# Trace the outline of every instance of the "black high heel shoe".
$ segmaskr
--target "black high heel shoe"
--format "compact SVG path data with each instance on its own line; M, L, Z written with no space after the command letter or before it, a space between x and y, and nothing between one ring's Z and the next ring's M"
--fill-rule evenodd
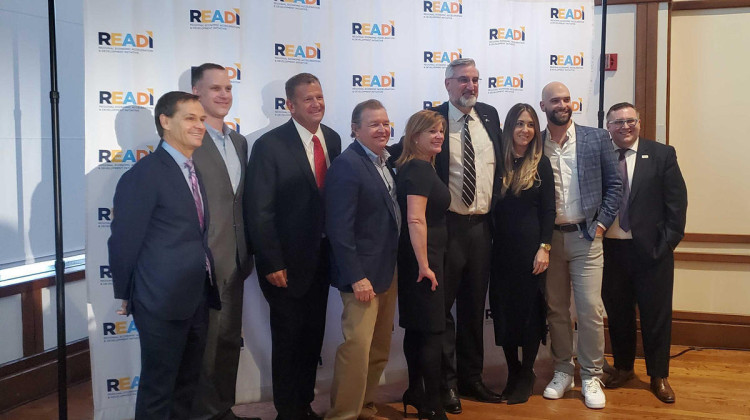
M422 411L421 407L422 403L421 404L421 399L417 398L409 388L404 393L402 399L403 404L404 418L408 417L407 416L407 406L413 406L417 411L417 416L421 415Z

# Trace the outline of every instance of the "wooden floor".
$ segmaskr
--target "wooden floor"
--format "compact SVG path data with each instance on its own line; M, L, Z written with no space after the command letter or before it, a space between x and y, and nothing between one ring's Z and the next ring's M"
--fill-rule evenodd
M463 400L464 414L448 417L452 419L475 420L504 419L660 419L750 419L750 352L721 350L691 350L671 360L670 382L676 393L676 404L663 404L649 392L644 360L636 360L636 377L623 388L605 391L608 406L601 410L590 410L585 407L580 392L580 378L576 377L577 387L562 399L555 401L545 400L540 394L552 375L551 361L538 361L535 370L538 376L534 394L527 404L509 406L502 404L484 404ZM57 418L57 395L51 395L0 415L0 419L45 420ZM93 419L93 408L90 381L69 388L69 419L80 420ZM379 415L391 419L403 419L400 398L406 384L393 384L381 388L379 410ZM275 412L270 402L235 406L236 415L259 416L264 420L275 419ZM485 371L485 380L494 390L501 390L505 381L505 369ZM329 408L328 394L317 396L312 408L321 413ZM680 346L673 346L671 354L675 355L688 348ZM415 418L414 409L410 407L410 418Z

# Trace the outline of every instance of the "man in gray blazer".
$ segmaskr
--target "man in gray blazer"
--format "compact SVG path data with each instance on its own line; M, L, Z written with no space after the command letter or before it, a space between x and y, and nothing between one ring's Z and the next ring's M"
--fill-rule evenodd
M222 305L221 311L210 310L207 342L202 365L199 386L191 415L194 419L237 419L231 410L235 400L235 388L241 345L242 309L244 281L254 267L246 239L242 205L246 164L248 159L248 146L245 138L225 124L224 120L232 105L232 87L225 68L214 63L206 63L192 69L191 81L193 94L198 95L207 115L205 122L206 131L202 145L193 154L194 161L202 176L212 221L208 233L208 244L214 258L217 285Z
M577 358L581 366L582 392L588 408L604 408L606 400L601 388L601 380L604 357L603 305L601 295L603 260L602 236L617 216L622 186L608 131L573 124L570 90L561 82L552 82L544 87L540 105L548 120L547 128L543 134L545 155L550 159L554 176L556 207L555 227L551 244L539 244L551 251L546 283L551 349L555 365L554 377L544 391L544 398L558 399L574 387L573 332L570 311L571 283L576 306L578 340L577 345Z

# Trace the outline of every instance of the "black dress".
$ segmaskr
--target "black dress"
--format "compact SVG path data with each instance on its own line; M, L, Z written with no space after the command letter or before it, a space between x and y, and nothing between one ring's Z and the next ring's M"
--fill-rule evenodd
M398 254L398 284L399 324L403 328L429 332L442 332L445 327L445 321L443 277L447 235L445 213L450 204L451 197L448 187L441 181L430 163L419 159L412 159L400 168L397 175L397 195L403 221ZM418 283L419 267L412 246L408 229L407 216L407 195L427 196L426 214L427 234L427 256L430 269L435 273L438 283L437 289L432 292L430 279L424 279Z
M555 203L553 175L549 159L543 155L538 165L538 172L541 182L537 182L532 188L524 190L516 197L510 190L498 201L492 212L494 225L491 276L489 290L489 297L495 332L496 345L521 345L537 339L543 340L546 335L546 306L544 298L544 282L546 271L538 275L532 275L534 259L541 243L550 243L555 220ZM513 163L516 170L520 164L520 158Z

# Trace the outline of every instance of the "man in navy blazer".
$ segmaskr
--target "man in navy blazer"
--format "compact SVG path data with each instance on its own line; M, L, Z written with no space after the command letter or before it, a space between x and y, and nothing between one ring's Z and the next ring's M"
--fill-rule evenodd
M390 137L390 127L387 112L378 100L369 100L356 105L352 115L352 136L356 140L332 163L326 179L326 231L332 248L332 284L339 289L343 301L342 326L344 341L337 349L331 396L331 409L326 415L326 419L372 418L375 414L374 397L379 380L388 360L396 301L397 287L395 271L400 224L400 212L396 197L395 183L385 147Z
M122 176L116 188L113 203L116 216L111 226L112 233L108 243L115 299L122 299L119 315L132 314L139 332L141 348L141 371L136 406L135 419L188 418L199 374L206 337L209 306L220 309L217 291L211 275L212 260L207 237L209 219L206 195L192 161L193 151L201 145L205 130L203 122L207 116L196 95L183 92L170 92L159 98L154 111L157 131L163 140L154 153L143 158Z
M590 408L604 408L606 400L601 388L601 380L604 355L603 305L601 295L603 258L602 237L606 229L613 223L618 210L622 184L617 170L608 131L573 124L571 96L568 88L560 82L551 82L544 87L540 105L547 117L547 128L543 134L545 155L549 158L552 166L555 186L556 212L555 225L551 244L539 244L551 251L546 284L551 350L555 365L554 377L542 394L549 399L557 399L574 386L573 329L570 312L571 290L572 286L577 316L577 360L581 366L582 390L586 406Z
M606 233L604 241L604 266L602 297L607 311L609 331L614 359L614 369L608 373L605 383L608 388L617 388L635 376L633 370L636 351L636 303L638 307L647 373L650 377L651 391L663 402L672 404L675 400L674 392L668 382L671 337L672 301L674 278L674 250L684 236L687 206L687 189L677 161L676 153L673 147L640 137L640 120L638 112L632 104L624 102L612 106L607 114L607 127L612 137L624 190L617 219Z
M324 221L323 186L328 167L341 152L341 141L338 133L321 123L326 108L320 81L312 74L300 73L287 80L285 87L288 107L292 118L286 123L264 134L255 142L247 168L244 199L246 224L254 252L260 287L269 304L272 347L272 365L273 397L279 420L299 420L320 418L309 406L313 400L317 369L325 330L326 307L330 286L328 241L324 236Z

